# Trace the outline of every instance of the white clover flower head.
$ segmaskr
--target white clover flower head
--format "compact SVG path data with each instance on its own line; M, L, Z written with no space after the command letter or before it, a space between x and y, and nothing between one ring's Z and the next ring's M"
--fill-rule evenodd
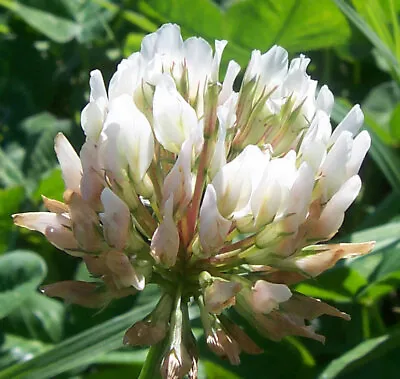
M71 255L82 258L94 280L89 283L68 281L45 286L43 292L87 307L103 307L113 300L142 291L149 282L158 284L163 295L153 313L127 331L123 342L132 345L149 345L164 341L165 349L161 371L163 378L197 376L197 352L188 314L188 305L195 304L199 307L207 344L216 354L228 358L232 364L238 364L240 351L255 354L261 350L229 317L228 308L233 307L263 335L277 341L290 334L324 340L305 324L323 313L347 319L345 314L317 300L299 294L291 286L299 281L319 275L343 257L368 253L374 243L325 245L320 243L333 237L341 226L345 212L358 195L361 185L358 171L371 143L368 132L362 131L363 113L356 105L332 133L330 119L334 96L325 85L319 90L306 71L310 60L302 55L289 63L286 50L276 45L265 53L253 51L239 90L233 85L241 67L235 62L229 62L224 80L220 77L219 66L226 41L216 41L214 50L203 38L182 39L178 25L167 24L143 39L141 50L120 62L107 90L99 70L92 71L90 78L90 101L82 111L81 124L87 139L78 156L63 134L56 137L55 147L66 188L64 202L43 198L48 211L13 215L15 224L43 233L52 244Z

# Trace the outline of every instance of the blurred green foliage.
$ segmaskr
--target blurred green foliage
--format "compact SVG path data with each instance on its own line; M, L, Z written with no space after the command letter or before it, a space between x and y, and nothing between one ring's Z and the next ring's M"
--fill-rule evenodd
M317 279L300 284L297 290L330 302L353 316L351 323L323 317L314 327L328 338L325 347L317 343L289 337L279 344L253 337L266 349L262 356L242 356L242 365L233 368L208 352L199 331L201 354L199 374L203 378L390 378L398 377L397 356L400 347L399 300L400 264L400 0L394 0L239 0L115 0L0 0L0 378L74 378L97 379L138 377L147 351L122 348L122 336L125 329L148 313L158 295L151 287L139 296L117 301L107 309L97 312L46 298L37 291L39 284L86 276L85 270L76 260L58 251L37 234L18 229L12 225L11 213L41 209L41 194L58 199L62 197L63 185L53 150L53 138L59 130L65 133L78 148L84 136L79 127L79 115L88 98L88 78L90 69L100 68L108 81L120 59L139 49L142 37L166 21L181 24L183 36L200 35L212 44L214 39L226 39L230 42L223 59L236 59L244 68L252 49L266 50L274 44L282 44L293 56L301 52L312 58L311 75L329 86L337 96L333 119L338 122L353 103L361 103L366 116L365 126L373 135L373 145L361 173L364 182L362 194L350 210L338 239L352 242L376 240L378 245L370 255L341 263Z

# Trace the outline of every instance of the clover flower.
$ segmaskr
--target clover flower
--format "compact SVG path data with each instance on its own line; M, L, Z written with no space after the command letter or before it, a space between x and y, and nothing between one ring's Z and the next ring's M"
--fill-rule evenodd
M289 63L287 51L276 45L264 54L254 50L238 91L233 88L241 67L230 60L224 79L220 81L219 66L226 41L215 41L215 50L202 38L182 39L178 25L167 24L143 39L141 50L121 61L106 90L100 70L92 71L90 77L90 101L82 111L81 124L87 138L78 156L63 134L56 136L55 147L65 183L64 203L43 197L49 211L13 215L16 224L43 233L53 245L71 255L82 258L93 278L92 282L67 281L44 286L43 293L88 307L104 307L114 299L134 294L150 283L159 284L162 295L154 311L127 331L124 338L125 345L162 345L161 371L163 378L197 377L197 356L196 341L191 331L188 309L190 304L198 305L207 344L213 352L235 364L240 363L240 353L258 354L262 351L239 326L230 320L227 309L232 307L262 335L277 341L290 334L325 341L310 325L310 321L323 314L349 319L348 315L318 300L296 292L293 285L305 279L318 276L342 258L367 253L374 247L372 242L353 244L325 244L340 228L346 211L360 191L359 168L370 146L368 131L360 131L364 116L357 104L333 131L329 121L334 99L326 85L317 90L317 83L305 73L310 60L302 55Z

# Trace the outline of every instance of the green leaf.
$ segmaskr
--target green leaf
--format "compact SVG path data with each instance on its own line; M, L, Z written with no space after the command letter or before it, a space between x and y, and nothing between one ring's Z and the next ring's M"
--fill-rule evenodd
M42 174L51 169L56 165L56 156L53 148L55 135L60 132L68 133L71 128L71 121L58 119L51 114L46 112L44 112L32 116L24 120L21 125L22 129L27 135L29 139L27 158L28 159L26 173L31 178L36 178L41 176Z
M379 52L379 53L387 62L389 66L393 69L396 74L396 79L400 78L400 71L396 57L390 49L386 46L378 35L356 11L343 0L333 0L342 11L349 19L354 25L372 44Z
M397 83L393 81L381 83L370 91L362 104L362 108L366 115L366 119L369 125L384 143L389 144L394 144L398 142L392 132L392 123L391 119L393 118L392 112L400 101L400 89Z
M360 225L360 230L380 225L382 225L391 221L397 216L397 218L400 214L400 193L396 192L392 192L379 203L373 210L370 215L366 217Z
M232 372L217 364L211 361L207 360L206 360L202 362L203 367L206 374L206 378L211 379L217 379L221 378L232 379L240 379L240 377Z
M349 267L356 271L370 282L357 296L358 301L366 304L370 304L395 289L400 283L400 262L398 258L400 254L400 238L399 234L400 226L400 221L395 221L378 227L372 228L355 233L351 237L351 242L357 242L369 240L376 240L376 245L372 253L355 259L348 263Z
M0 379L12 378L20 379L29 377L31 379L41 379L52 378L59 374L91 363L106 353L122 346L122 338L126 329L134 323L147 315L154 307L157 300L153 298L150 302L136 307L131 311L91 328L68 339L32 359L9 368L0 373Z
M41 194L49 198L58 200L62 201L64 189L64 183L62 177L61 169L57 167L43 176L39 182L38 186L34 192L31 197L33 201L34 201L38 204L42 202Z
M256 49L266 50L276 44L280 44L292 52L302 51L343 44L351 34L346 20L330 0L322 0L318 2L311 0L286 0L278 2L270 0L251 0L231 2L224 13L214 2L206 0L186 0L182 1L174 0L153 0L147 1L141 0L139 4L139 9L148 16L162 22L177 22L181 27L184 36L199 35L213 43L215 39L225 38L229 41L227 55L237 60L242 64L246 64L250 56L250 49Z
M83 0L77 1L61 0L65 7L69 12L71 16L79 27L79 32L77 36L77 40L82 43L90 42L96 39L100 39L102 32L110 32L109 22L115 14L114 10L105 9L92 0Z
M25 181L24 176L21 170L17 165L0 146L0 183L6 187L17 186L25 186Z
M122 16L125 20L147 32L152 32L157 29L157 25L152 22L148 19L142 14L129 10L123 9L114 4L110 1L106 0L94 0L94 2L107 9L114 12L121 12Z
M360 257L352 261L353 267L355 263L367 258L381 250L398 242L400 238L399 232L400 228L400 221L394 221L389 223L372 228L366 229L352 233L350 237L350 241L356 243L364 242L368 240L376 241L376 244L374 248L374 252L362 257Z
M138 364L143 365L147 355L149 349L138 349L133 351L120 351L110 352L97 358L96 359L96 363L105 364L123 364L127 365Z
M57 16L51 13L31 7L27 6L15 1L5 0L0 0L0 5L9 9L22 19L25 22L37 31L52 40L59 43L64 43L73 39L79 32L79 26L75 23L69 20Z
M284 0L279 2L271 0L249 0L247 1L234 2L227 12L229 27L228 39L234 42L249 51L254 48L265 50L275 44L281 45L291 52L305 51L332 46L342 45L350 37L350 30L346 20L330 0L322 0L317 2L312 0Z
M330 270L317 277L317 278L308 280L301 283L296 286L296 291L305 294L305 295L330 301L335 301L341 303L352 302L359 290L367 285L366 279L356 271L348 267L342 266L336 266Z
M0 189L0 253L4 252L8 248L10 240L12 237L11 231L13 226L13 222L11 216L11 214L18 212L20 205L24 198L25 192L22 187L12 187L14 188Z
M329 379L336 378L341 374L350 372L356 368L366 364L372 360L379 359L389 351L400 347L400 331L396 330L390 334L388 334L362 342L354 348L344 354L340 357L332 361L320 375L318 379Z
M57 300L49 298L39 293L33 293L24 301L23 306L20 306L7 316L4 327L7 332L36 340L40 340L46 342L58 342L62 339L63 332L65 309L64 304Z
M6 316L13 311L34 294L34 292L38 286L43 280L46 274L46 266L44 260L37 254L29 251L21 250L16 250L0 257L0 319Z
M3 342L0 347L0 369L3 369L12 365L16 363L30 359L34 356L39 354L45 351L51 347L51 345L35 340L28 339L10 334L5 334Z
M139 9L145 14L161 23L168 22L175 22L180 25L184 34L195 35L200 35L207 39L211 40L215 38L221 38L223 29L223 16L221 11L215 3L208 0L157 0L143 1L139 1Z
M395 140L398 144L400 141L400 104L398 104L391 114L390 123L390 131L391 135Z
M370 285L365 288L357 297L357 301L366 305L370 306L375 303L381 298L389 294L394 292L399 287L400 281L400 270L398 270L386 275L386 276L375 281ZM400 249L397 249L396 255L400 254Z

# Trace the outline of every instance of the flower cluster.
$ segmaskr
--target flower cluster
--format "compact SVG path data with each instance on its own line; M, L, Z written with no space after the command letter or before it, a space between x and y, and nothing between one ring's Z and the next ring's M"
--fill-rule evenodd
M65 184L64 202L43 198L48 211L13 215L16 224L43 233L52 244L71 255L82 258L93 278L92 282L65 281L43 287L46 294L88 307L105 307L110 301L142 291L147 283L157 283L162 292L158 305L145 319L133 325L125 334L124 343L131 345L162 345L161 374L165 378L197 377L197 352L188 314L188 304L198 304L208 348L237 365L241 351L255 355L262 351L240 327L229 319L227 309L232 307L263 335L277 341L290 334L324 341L310 326L310 321L323 314L345 318L349 316L322 302L295 292L293 285L304 279L317 276L342 258L369 252L374 243L322 244L336 234L343 221L345 212L359 193L362 184L357 173L370 145L370 136L365 130L359 133L364 115L356 105L333 131L330 121L334 98L326 86L320 87L305 73L310 60L303 55L288 62L288 53L277 45L265 53L254 50L237 92L239 64L229 61L224 79L220 81L219 66L226 41L215 41L215 50L202 38L182 39L178 25L167 24L143 39L141 50L120 63L106 90L100 70L91 71L90 101L82 111L81 124L87 138L78 156L63 134L56 136L55 147Z

